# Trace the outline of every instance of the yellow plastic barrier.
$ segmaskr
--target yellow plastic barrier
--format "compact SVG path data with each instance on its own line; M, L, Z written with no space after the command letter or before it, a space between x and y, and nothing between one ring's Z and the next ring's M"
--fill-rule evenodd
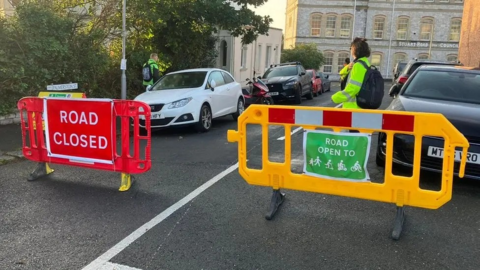
M467 153L469 146L467 139L441 114L390 111L343 109L313 107L251 105L238 119L238 131L228 130L228 142L238 142L239 173L250 185L269 186L274 189L269 213L265 216L269 220L273 217L284 199L284 194L279 191L283 188L287 189L335 195L383 202L397 204L397 214L392 235L393 240L399 238L403 227L404 215L404 206L410 206L431 209L438 209L451 199L456 147L463 147L459 176L464 177ZM367 136L376 131L386 133L386 149L385 178L383 183L375 183L367 181L343 181L338 178L318 175L310 173L298 174L291 172L291 134L292 126L301 126L307 133L319 128L329 128L333 130L333 134L348 136ZM439 137L444 138L444 154L442 176L442 186L439 191L425 190L419 188L422 141L423 136ZM400 176L392 174L393 142L394 135L399 133L414 136L415 141L413 167L413 175L409 177ZM256 124L262 126L262 169L248 169L247 164L247 132L246 128L248 124ZM285 130L285 161L281 163L268 161L269 139L269 125L284 126ZM313 165L322 162L317 158L304 161ZM357 130L361 133L342 133L341 130ZM366 162L364 167L351 167L353 171L366 167ZM318 148L318 152L330 151Z

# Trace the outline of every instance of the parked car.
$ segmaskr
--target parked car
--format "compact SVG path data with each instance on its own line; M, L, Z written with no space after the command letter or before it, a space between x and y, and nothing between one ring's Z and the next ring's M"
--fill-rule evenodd
M400 75L403 71L407 64L406 62L401 61L396 64L393 70L392 84L396 82L395 81Z
M166 74L149 89L135 98L135 99L149 104L152 112L151 119L151 128L162 128L174 126L194 125L196 129L203 132L210 130L212 123L212 119L228 115L232 115L235 121L243 111L245 102L243 97L240 83L236 82L230 73L220 69L208 68L203 69L192 69L179 71ZM140 124L141 128L145 128L145 119L141 119Z
M326 92L331 91L331 82L329 78L329 75L327 75L321 72L317 72L317 74L320 78L322 82L322 88L323 92Z
M416 69L423 65L447 65L454 66L458 64L458 63L444 61L430 60L421 60L413 59L415 60L410 60L398 77L393 83L393 84L389 91L389 95L394 98L399 92L410 76L414 73Z
M316 70L312 69L308 69L307 72L308 75L311 76L312 80L312 88L314 97L315 97L322 94L323 93L322 82L322 81Z
M466 177L480 180L480 69L443 65L439 66L431 65L426 65L417 69L390 105L386 110L437 113L441 113L466 137L470 144L468 151L466 170ZM444 142L443 138L429 137L423 137L421 164L422 169L441 173L442 167ZM414 137L409 135L402 135L396 134L394 140L393 163L411 167L413 162L414 150ZM385 162L385 153L386 137L385 133L379 133L376 161L377 165L384 166ZM456 161L460 161L461 152L457 150ZM458 174L458 162L455 166L455 173Z
M289 63L283 63L270 68L262 75L262 81L269 87L269 93L272 97L275 103L282 101L293 101L297 104L301 104L303 96L310 100L313 99L313 89L311 76L307 74L305 69L300 62L291 62Z

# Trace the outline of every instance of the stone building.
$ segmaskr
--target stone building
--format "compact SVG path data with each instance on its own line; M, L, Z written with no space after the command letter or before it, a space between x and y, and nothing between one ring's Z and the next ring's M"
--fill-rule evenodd
M463 10L463 0L297 0L287 0L285 35L285 50L300 43L316 43L318 48L325 54L325 65L320 69L334 78L338 78L338 72L342 67L343 61L350 55L349 46L353 37L366 37L370 46L372 53L370 60L372 64L378 67L384 77L390 78L395 64L400 61L407 61L414 58L440 60L457 61Z
M480 52L479 48L480 40L480 1L476 0L465 0L463 15L461 35L460 42L459 55L459 59L464 65L469 66L480 67Z

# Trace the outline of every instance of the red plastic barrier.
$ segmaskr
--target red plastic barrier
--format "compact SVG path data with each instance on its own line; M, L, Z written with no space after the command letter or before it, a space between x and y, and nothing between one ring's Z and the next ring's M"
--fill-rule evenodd
M132 174L143 173L151 169L151 144L150 121L145 121L146 129L146 136L141 136L139 130L139 120L142 115L146 119L150 119L151 115L150 107L146 103L128 100L86 99L63 99L59 103L59 99L51 98L25 97L16 104L21 113L21 122L23 146L23 155L28 159L36 162L60 164ZM104 138L111 148L111 158L97 161L91 157L77 157L82 151L72 147L72 141L79 145L79 136L70 137L69 147L53 145L53 140L57 142L68 137L68 135L60 136L60 131L53 135L54 128L69 131L70 127L64 122L68 119L65 112L70 107L81 107L86 113L98 111L101 105L105 108L106 103L111 105L111 110L108 115L93 116L89 121L111 121L109 128L112 132L111 136ZM55 127L46 121L46 131L42 131L42 122L45 110L44 104L48 104L47 119L56 116L64 121L55 123ZM99 126L87 129L86 119L79 117L76 121L86 125L82 127L77 127L77 130L94 132L105 127ZM121 118L121 146L117 147L117 118ZM56 151L64 152L68 151L77 152L74 157L67 155L52 154L52 146L56 146ZM145 141L144 158L140 157L140 141ZM133 138L133 154L130 154L131 148L130 141ZM133 126L133 137L130 132L130 126ZM50 150L48 146L46 140L50 141ZM95 143L100 146L100 140ZM93 149L87 148L85 152ZM63 111L58 111L61 106ZM102 148L97 145L95 148ZM35 121L36 128L33 127ZM50 134L47 139L46 134ZM88 137L80 137L84 139Z

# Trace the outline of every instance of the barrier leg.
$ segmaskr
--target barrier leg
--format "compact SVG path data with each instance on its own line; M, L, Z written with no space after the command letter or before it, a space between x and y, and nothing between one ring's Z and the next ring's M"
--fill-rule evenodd
M270 210L265 217L267 220L271 220L273 218L279 207L283 202L284 201L285 193L283 193L279 190L281 189L274 189L273 192L271 199L270 208Z
M393 227L392 237L394 240L398 240L399 239L402 232L405 219L405 216L404 207L397 207L397 211L394 223L394 229Z
M36 169L31 173L27 179L29 181L33 181L48 175L54 172L55 171L51 168L50 167L48 163L45 163L41 162L43 163L38 163Z
M121 176L121 184L119 190L120 191L128 191L130 189L131 185L131 175L129 174L122 173Z

